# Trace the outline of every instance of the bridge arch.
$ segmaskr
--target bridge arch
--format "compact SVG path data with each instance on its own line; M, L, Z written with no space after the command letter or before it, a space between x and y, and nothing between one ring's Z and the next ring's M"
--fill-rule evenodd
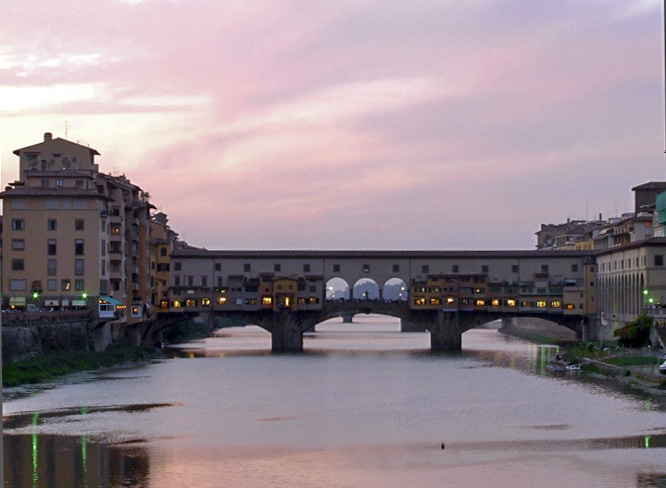
M325 296L326 300L338 301L339 300L350 300L350 292L351 288L346 280L340 277L332 277L326 281L325 288L326 295Z
M374 300L380 300L381 296L381 290L376 281L371 278L366 277L358 279L354 284L352 296L354 300L363 300L367 301Z
M409 286L402 278L394 277L385 281L381 288L383 300L385 301L408 302L409 300Z

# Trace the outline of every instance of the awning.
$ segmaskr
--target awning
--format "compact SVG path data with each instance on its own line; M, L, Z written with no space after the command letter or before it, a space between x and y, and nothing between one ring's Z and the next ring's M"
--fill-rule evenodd
M85 307L87 304L86 300L72 300L72 306L77 307Z
M45 300L44 305L48 307L58 306L59 305L59 301L57 300Z
M24 297L10 297L10 301L9 302L10 306L25 306L26 304L26 298Z
M106 302L117 306L123 304L122 302L118 300L108 296L100 296L99 298L99 302L102 303Z

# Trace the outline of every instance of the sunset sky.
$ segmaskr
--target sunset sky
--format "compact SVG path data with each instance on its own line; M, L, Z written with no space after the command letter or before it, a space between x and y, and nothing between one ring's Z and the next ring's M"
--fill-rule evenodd
M540 224L612 216L633 210L632 186L666 179L664 155L664 77L663 4L657 0L389 0L277 0L126 0L21 0L2 4L0 19L0 150L3 186L18 178L18 159L11 151L42 141L44 131L93 147L102 154L98 159L102 172L124 174L151 194L153 203L170 217L170 225L190 244L215 249L532 249Z

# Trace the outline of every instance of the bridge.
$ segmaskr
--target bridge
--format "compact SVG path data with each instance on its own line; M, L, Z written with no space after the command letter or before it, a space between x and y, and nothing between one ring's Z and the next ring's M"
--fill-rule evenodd
M174 249L171 256L170 285L164 296L156 297L156 318L143 333L144 340L152 340L170 321L187 316L201 315L223 317L249 324L256 324L271 332L273 351L301 351L303 346L303 333L314 328L316 324L335 316L351 316L356 313L378 313L401 318L404 330L416 329L430 331L432 350L460 349L462 332L502 317L540 317L573 329L580 333L582 323L595 319L594 283L597 279L593 253L585 251L221 251L192 248ZM360 284L370 282L377 286L377 296L372 300L356 300L353 291ZM329 285L335 281L344 283L348 289L347 298L331 300ZM385 297L385 290L400 282L405 295L399 299Z

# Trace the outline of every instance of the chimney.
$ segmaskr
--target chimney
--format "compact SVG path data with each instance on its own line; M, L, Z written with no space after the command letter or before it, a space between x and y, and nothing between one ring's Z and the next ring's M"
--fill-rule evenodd
M48 132L47 132L45 133L44 134L44 142L51 141L52 139L52 133Z

